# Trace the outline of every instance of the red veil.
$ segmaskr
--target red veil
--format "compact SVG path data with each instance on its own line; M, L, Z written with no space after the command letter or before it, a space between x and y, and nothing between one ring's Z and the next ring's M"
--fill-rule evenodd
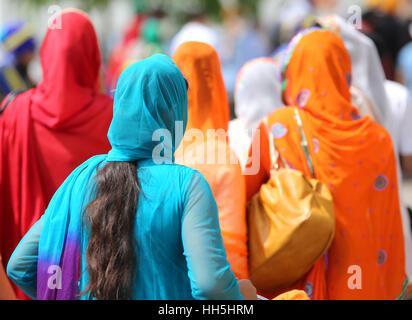
M33 224L40 218L54 193L71 171L93 155L108 153L110 146L106 135L112 116L112 101L110 97L98 92L98 84L101 60L96 33L90 19L82 12L71 10L64 12L54 19L61 19L61 28L53 29L49 28L41 48L40 54L43 73L43 79L38 86L17 96L6 108L0 119L0 251L5 268L13 251L21 239ZM14 286L19 298L26 298L24 294ZM59 23L53 24L58 27Z

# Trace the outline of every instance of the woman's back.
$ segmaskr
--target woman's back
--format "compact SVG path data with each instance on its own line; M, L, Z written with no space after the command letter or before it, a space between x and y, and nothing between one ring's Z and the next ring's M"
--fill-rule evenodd
M193 184L192 180L198 181L199 177L190 169L176 165L155 165L146 160L144 164L139 164L138 175L141 188L135 227L135 236L138 248L137 252L138 272L135 286L133 292L133 298L138 299L192 299L190 282L187 276L188 270L184 255L184 250L182 240L182 223L184 215L183 209L188 200L187 196L192 193Z
M174 151L180 140L170 138L175 136L175 124L182 123L186 127L187 113L187 86L181 73L171 59L164 55L156 55L132 65L123 72L119 80L115 97L114 114L108 135L112 148L108 154L93 157L75 169L54 195L43 217L27 234L16 249L8 265L8 275L26 292L40 299L75 299L79 298L114 299L242 299L236 279L230 269L220 232L216 205L211 191L205 179L197 171L174 164ZM50 267L60 269L61 281L59 287L50 285ZM32 287L37 283L37 290Z
M335 213L335 238L328 251L325 261L326 265L325 278L328 284L327 291L328 299L380 299L397 298L388 292L402 292L405 276L403 267L405 263L403 255L403 236L400 221L399 199L397 195L397 180L395 170L396 164L391 139L386 130L374 121L354 121L348 125L347 132L353 132L352 136L336 135L335 139L325 139L326 132L320 127L316 127L317 119L307 112L301 111L301 116L310 154L317 179L328 185L333 197ZM289 132L286 136L275 140L276 147L281 151L291 147L296 151L282 153L282 157L294 168L309 175L309 171L305 159L304 151L300 143L300 136L292 108L286 108L277 111L268 117L268 124L283 123ZM353 290L348 284L350 275L348 271L352 265L362 270L361 281L364 290ZM310 285L320 286L313 274L306 279ZM371 146L381 151L379 154L370 154ZM386 290L379 291L379 282ZM359 132L367 132L367 139Z
M202 289L204 284L199 274L214 262L208 261L201 261L203 256L207 256L206 251L198 252L203 247L198 232L209 232L216 236L208 238L207 246L219 253L219 245L213 246L217 242L222 241L220 236L212 229L205 230L204 227L214 219L213 214L215 207L211 191L206 181L197 171L183 166L172 164L159 165L150 160L143 160L138 163L138 174L140 191L134 229L134 238L136 246L135 266L134 273L136 277L133 282L132 299L192 299L206 293ZM86 267L86 252L88 244L88 234L83 234L83 240L80 248L83 270L80 282L80 292L86 288L88 278ZM189 274L197 278L194 288L198 287L198 292L194 291L192 296L191 284L188 275L188 261L192 267ZM215 278L203 279L208 282L212 289ZM195 229L199 223L204 225L200 230ZM99 166L106 165L102 157ZM88 183L93 180L91 176ZM204 206L206 203L210 208Z
M280 155L291 167L319 180L327 185L332 194L335 212L335 232L334 239L326 254L315 262L312 268L294 287L304 288L311 299L394 299L401 295L406 282L402 226L397 188L396 161L391 139L386 130L367 116L362 118L350 102L351 69L350 58L342 42L337 36L326 30L314 28L303 31L293 39L286 54L282 73L284 84L283 94L287 107L276 111L267 117L267 129L273 133L273 140ZM257 176L247 176L248 199L259 190L260 185L270 178L271 161L269 154L269 138L264 123L260 123L260 135L255 136L252 148L260 141L260 160L261 168Z
M193 170L182 166L172 164L168 165L156 165L151 160L139 161L138 168L138 174L140 190L135 226L135 237L137 249L136 262L136 278L131 299L193 299L191 289L184 249L185 241L190 241L190 229L184 233L185 216L189 211L191 215L202 213L196 211L196 207L205 201L209 201L213 199L207 184L201 175ZM199 210L208 211L204 207Z
M84 13L70 9L61 14L62 29L48 29L40 51L43 78L37 87L20 94L8 104L1 117L0 122L0 190L1 197L0 210L0 236L0 251L3 257L5 266L16 245L33 224L42 215L54 193L70 172L93 155L109 152L110 145L106 135L112 116L112 99L108 95L100 93L98 89L99 73L101 62L96 33L90 20ZM21 299L25 298L22 293L16 291Z

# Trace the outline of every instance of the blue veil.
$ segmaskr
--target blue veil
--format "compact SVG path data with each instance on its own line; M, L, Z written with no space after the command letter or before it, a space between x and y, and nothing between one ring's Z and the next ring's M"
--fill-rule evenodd
M135 161L150 159L157 163L172 163L174 159L173 155L183 136L187 121L187 89L185 80L180 71L170 58L162 54L156 54L149 58L137 62L130 66L121 74L115 94L113 119L107 135L113 149L106 155L99 155L91 158L74 170L54 195L43 217L43 225L40 237L37 271L37 299L77 299L80 267L80 242L83 223L83 211L93 196L93 187L92 182L98 168L110 161ZM58 277L53 278L57 273Z

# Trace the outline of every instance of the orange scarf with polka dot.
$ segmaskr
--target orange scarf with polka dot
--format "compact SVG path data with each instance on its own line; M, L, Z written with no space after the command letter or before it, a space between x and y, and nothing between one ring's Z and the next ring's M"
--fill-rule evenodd
M315 178L327 184L334 197L336 225L334 240L326 255L315 263L310 272L290 289L303 289L311 299L395 299L401 296L406 284L404 245L397 185L396 161L390 136L384 128L367 116L362 118L352 105L350 96L351 66L350 58L340 38L329 31L313 28L302 32L293 39L285 53L282 71L283 77L283 100L289 106L276 111L268 116L268 125L273 134L275 144L280 154L292 167L310 176L310 171L301 142L301 133L294 115L294 108L298 108L303 122L303 128L308 144L308 149L313 165ZM246 177L249 200L269 178L270 168L268 137L261 122L259 136L255 136L252 149L260 138L260 170L258 174ZM261 293L272 298L277 293Z

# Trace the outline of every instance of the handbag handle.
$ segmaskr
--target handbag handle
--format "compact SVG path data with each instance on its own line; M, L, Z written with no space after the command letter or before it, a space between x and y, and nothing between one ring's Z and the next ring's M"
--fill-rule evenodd
M299 112L297 108L294 108L297 123L300 129L301 137L301 144L303 148L308 167L309 167L310 173L312 178L314 178L315 177L313 163L309 152L307 139L304 133L302 122Z
M290 168L286 161L280 155L275 145L274 141L274 137L272 133L269 129L268 124L267 117L265 117L263 121L269 138L270 157L271 161L271 170L277 171L279 169L278 160L281 160L284 167ZM303 148L305 156L310 172L312 178L315 178L313 163L309 152L307 139L304 133L302 122L298 109L294 108L297 123L300 129L301 137L301 144Z
M266 131L268 135L269 141L270 156L271 166L271 172L273 171L277 171L279 168L278 160L280 159L282 163L282 165L286 168L290 168L290 167L284 159L280 155L278 151L274 142L274 137L271 131L268 126L267 117L265 117L263 121L265 126Z

